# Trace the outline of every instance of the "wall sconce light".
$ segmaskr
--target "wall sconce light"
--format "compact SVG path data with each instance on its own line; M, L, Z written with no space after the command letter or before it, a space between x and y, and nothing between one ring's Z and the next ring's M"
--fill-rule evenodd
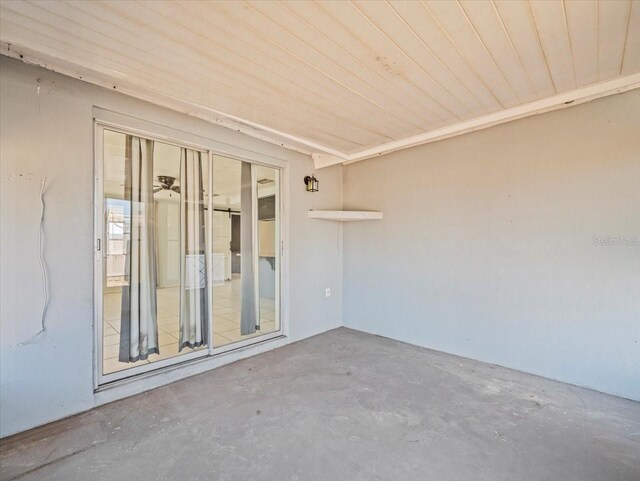
M316 176L312 174L311 176L305 176L304 178L304 182L307 187L307 191L310 192L317 192L319 189L319 181L314 177Z

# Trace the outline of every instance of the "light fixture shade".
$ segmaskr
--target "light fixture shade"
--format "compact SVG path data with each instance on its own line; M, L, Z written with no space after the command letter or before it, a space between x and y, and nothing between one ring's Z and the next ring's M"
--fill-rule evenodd
M306 184L308 193L309 192L317 192L319 189L319 181L315 178L315 174L310 176L306 176L304 179L304 183Z

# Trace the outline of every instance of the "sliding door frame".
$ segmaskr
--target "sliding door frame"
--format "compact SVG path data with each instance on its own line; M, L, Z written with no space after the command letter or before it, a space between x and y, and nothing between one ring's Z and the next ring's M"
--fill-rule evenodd
M94 390L123 382L131 382L133 378L164 373L170 366L173 370L183 364L197 362L263 342L288 336L288 301L286 285L288 261L285 248L288 231L288 209L284 186L288 184L288 163L280 159L168 127L95 107L93 111L94 117L94 348L93 352L94 376ZM109 130L181 147L193 149L205 153L208 163L208 177L210 193L208 197L208 224L211 231L207 233L207 250L208 300L211 307L208 329L208 348L103 375L103 298L105 263L104 255L105 243L104 234L105 222L104 199L104 130ZM275 310L278 330L218 347L214 347L213 308L215 301L213 293L213 269L211 258L213 223L213 197L212 193L214 172L213 163L214 155L277 169L278 220L276 232L277 247L276 264L276 301ZM257 205L253 209L257 230ZM257 194L254 199L257 204Z

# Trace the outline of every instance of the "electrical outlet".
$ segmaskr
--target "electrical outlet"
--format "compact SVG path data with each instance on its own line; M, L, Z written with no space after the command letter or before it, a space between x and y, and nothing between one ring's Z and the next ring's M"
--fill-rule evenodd
M326 288L325 291L325 295L326 297L330 297L331 296L331 292L330 288Z

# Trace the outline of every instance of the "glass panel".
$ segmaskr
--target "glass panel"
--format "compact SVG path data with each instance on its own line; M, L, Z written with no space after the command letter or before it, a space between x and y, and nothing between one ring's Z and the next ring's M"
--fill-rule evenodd
M208 154L112 131L104 130L104 181L105 237L103 299L103 375L206 348L210 312L208 301L206 243L209 228L205 211L208 195Z
M213 161L213 250L212 255L213 283L213 316L214 346L218 347L279 330L279 278L277 274L279 267L279 170L273 169L215 155Z
M279 232L279 170L260 166L256 166L257 176L258 214L258 251L260 332L266 333L279 330L279 320L277 314L277 304L276 300L279 296L279 277L276 272L279 272L278 242Z

